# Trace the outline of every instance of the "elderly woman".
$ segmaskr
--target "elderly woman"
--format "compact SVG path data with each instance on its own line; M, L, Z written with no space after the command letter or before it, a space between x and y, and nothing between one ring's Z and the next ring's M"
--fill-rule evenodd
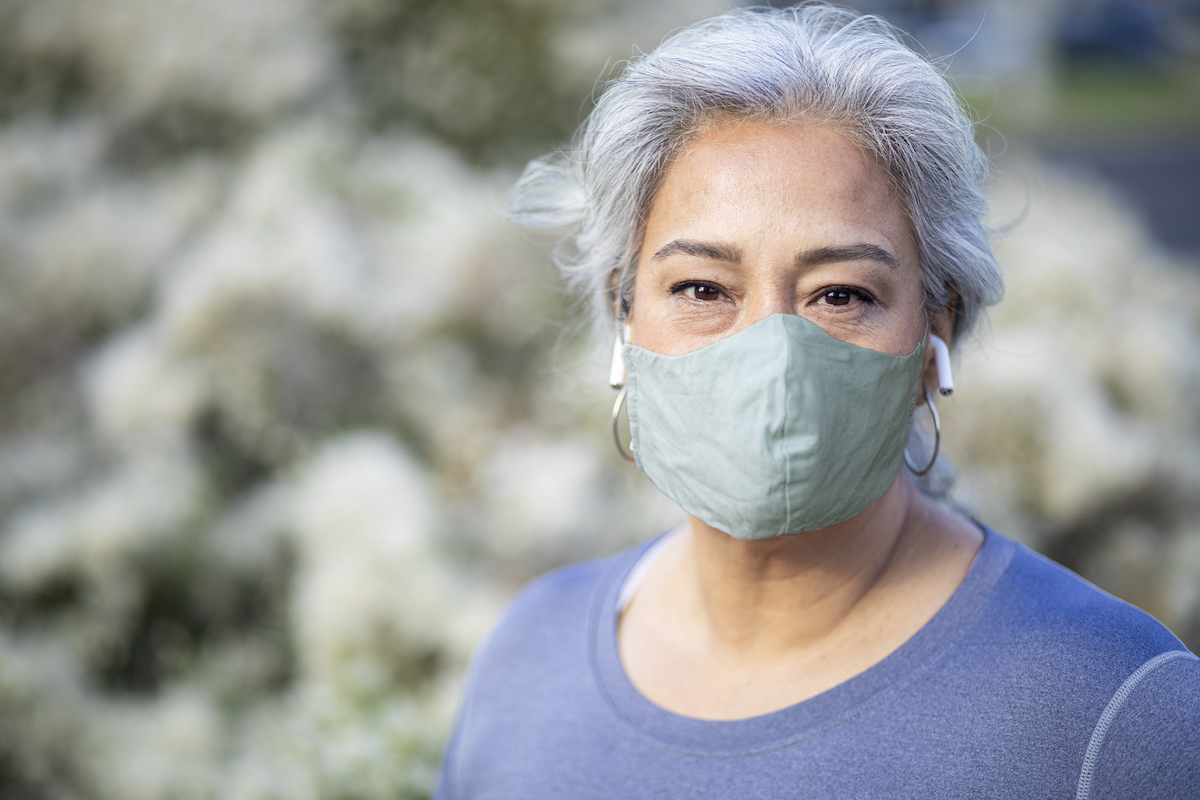
M735 12L683 31L629 67L604 93L570 154L532 164L515 193L516 215L535 224L568 226L565 271L614 319L619 337L613 378L627 404L636 465L690 516L684 527L616 557L562 569L522 592L477 656L440 777L438 798L1200 797L1200 661L1155 620L934 500L915 482L937 459L937 447L906 450L911 427L951 385L944 344L960 342L1002 284L982 226L984 159L946 81L880 21L824 6Z

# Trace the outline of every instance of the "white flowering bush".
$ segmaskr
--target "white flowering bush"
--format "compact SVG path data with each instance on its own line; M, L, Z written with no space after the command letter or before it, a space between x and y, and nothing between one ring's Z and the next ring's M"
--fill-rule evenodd
M43 798L294 800L426 797L471 653L513 591L543 569L626 547L682 518L612 448L602 357L570 329L571 308L544 256L498 213L521 159L564 137L602 65L723 4L470 0L424 5L367 0L165 3L148 0L0 0L0 596L0 795ZM1195 643L1200 635L1200 531L1197 527L1197 280L1153 248L1116 202L1072 178L1052 175L1034 193L1030 217L999 245L1011 290L988 335L964 347L957 395L945 404L946 445L961 466L960 502L1156 613ZM1001 219L1015 201L1000 191Z
M587 347L559 343L565 304L545 258L498 213L517 163L497 156L540 136L539 148L565 135L578 100L609 55L603 43L588 56L553 45L555 30L578 37L601 6L496 0L422 7L365 0L165 4L143 0L4 0L0 36L0 795L106 798L391 798L427 796L470 653L513 591L542 568L620 548L665 524L672 514L607 451L596 407L562 401Z

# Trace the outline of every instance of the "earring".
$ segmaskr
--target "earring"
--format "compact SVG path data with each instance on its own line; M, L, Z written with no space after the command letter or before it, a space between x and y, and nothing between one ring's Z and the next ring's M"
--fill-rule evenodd
M935 443L932 456L928 464L920 471L912 464L906 448L904 452L905 465L917 476L923 476L929 473L933 467L937 459L940 447L940 423L938 415L928 392L924 392L926 403L932 417L935 428Z

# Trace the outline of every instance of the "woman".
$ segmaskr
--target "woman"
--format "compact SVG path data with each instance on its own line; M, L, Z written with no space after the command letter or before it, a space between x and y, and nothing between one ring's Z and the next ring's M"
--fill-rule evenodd
M1200 661L1151 618L934 501L913 482L938 456L905 452L914 409L951 386L941 342L961 341L985 304L998 298L1001 282L982 227L984 162L947 82L880 22L820 5L782 11L741 10L685 30L633 65L603 94L572 154L532 165L515 192L517 215L532 223L568 225L574 248L566 272L612 314L621 333L613 377L627 401L637 465L690 515L686 527L614 558L559 570L525 589L478 655L441 776L438 797L1200 797Z

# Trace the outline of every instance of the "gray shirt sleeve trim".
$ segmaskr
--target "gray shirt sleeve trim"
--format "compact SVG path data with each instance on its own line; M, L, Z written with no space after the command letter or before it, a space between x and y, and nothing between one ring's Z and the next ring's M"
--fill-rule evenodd
M1109 728L1131 693L1152 672L1163 664L1182 658L1198 659L1188 651L1168 651L1148 660L1129 676L1114 694L1098 720L1089 742L1083 762L1077 789L1076 800L1088 800L1090 793L1097 760Z

